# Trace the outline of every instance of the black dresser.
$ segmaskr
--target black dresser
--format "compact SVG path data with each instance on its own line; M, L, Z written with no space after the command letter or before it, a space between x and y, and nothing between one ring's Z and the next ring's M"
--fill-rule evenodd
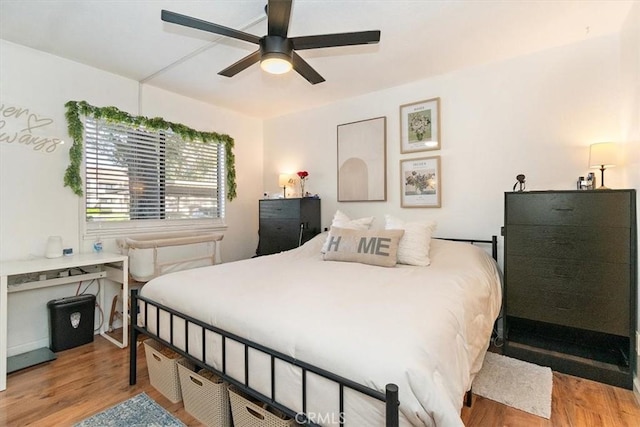
M557 371L631 389L636 358L637 244L635 190L593 190L589 191L544 191L505 193L504 270L505 355L547 366Z
M259 242L256 254L257 256L272 254L295 248L309 240L321 232L320 198L293 198L291 199L265 199L259 201Z

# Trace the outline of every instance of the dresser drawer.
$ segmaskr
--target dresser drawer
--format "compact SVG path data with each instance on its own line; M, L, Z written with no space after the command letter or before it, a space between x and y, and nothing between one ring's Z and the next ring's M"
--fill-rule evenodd
M629 300L621 301L617 298L599 297L587 294L578 294L566 292L540 289L513 289L509 288L507 296L506 315L510 316L586 330L622 336L629 336L630 329Z
M283 235L269 235L259 237L260 238L257 253L259 255L266 255L275 254L284 251L292 249L298 246L298 241L293 236Z
M506 260L507 267L505 278L508 287L505 292L506 308L506 315L589 330L625 336L629 331L631 287L628 265L596 262L592 260L569 260L508 256Z
M300 231L300 222L295 219L261 219L259 225L259 233L260 237L284 235L291 236L297 239Z
M300 228L300 221L287 219L283 220L277 219L265 219L260 221L259 236L259 243L258 254L263 255L270 254L292 249L298 247Z
M300 199L275 199L273 200L261 200L259 206L259 215L260 219L275 218L286 219L284 218L294 219L300 217Z
M522 289L526 290L559 291L578 295L583 294L588 294L598 298L610 298L621 302L619 310L625 310L623 302L628 302L630 298L630 283L629 266L624 264L608 263L602 263L590 257L585 257L580 260L575 260L548 258L538 258L509 255L506 260L507 268L505 272L505 277L509 285L508 291Z
M631 229L614 227L591 227L514 225L507 229L505 239L505 248L507 256L513 255L530 257L547 258L572 259L580 260L588 257L599 262L630 264L630 253Z
M591 226L608 226L631 227L631 196L630 192L590 191L577 192L505 193L506 224L531 224Z

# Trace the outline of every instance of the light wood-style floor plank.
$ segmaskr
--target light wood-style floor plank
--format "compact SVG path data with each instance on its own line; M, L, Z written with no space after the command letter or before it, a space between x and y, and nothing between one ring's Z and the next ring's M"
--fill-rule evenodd
M13 373L8 376L7 390L0 393L0 426L69 426L144 391L152 398L188 426L201 425L183 409L182 403L173 404L153 388L149 383L144 355L144 347L140 345L138 355L138 383L134 386L128 386L128 350L120 349L97 335L93 343L58 353L58 360ZM640 425L640 407L631 391L554 372L553 377L554 384L551 420L547 420L475 395L472 408L464 407L461 414L463 422L469 427L511 426L518 427L635 427Z

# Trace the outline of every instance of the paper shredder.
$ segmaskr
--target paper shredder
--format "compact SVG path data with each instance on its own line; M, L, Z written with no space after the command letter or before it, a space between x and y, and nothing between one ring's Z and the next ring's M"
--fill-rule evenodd
M92 342L94 337L94 317L96 297L92 294L83 295L61 298L49 301L47 305L49 312L50 338L50 347L51 351L56 352L72 348Z

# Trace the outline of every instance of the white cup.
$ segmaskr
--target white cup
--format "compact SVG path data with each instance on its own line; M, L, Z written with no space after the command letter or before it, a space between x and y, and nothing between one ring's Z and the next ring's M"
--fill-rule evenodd
M62 240L61 236L50 236L48 239L45 254L46 258L57 258L62 256L63 254Z

